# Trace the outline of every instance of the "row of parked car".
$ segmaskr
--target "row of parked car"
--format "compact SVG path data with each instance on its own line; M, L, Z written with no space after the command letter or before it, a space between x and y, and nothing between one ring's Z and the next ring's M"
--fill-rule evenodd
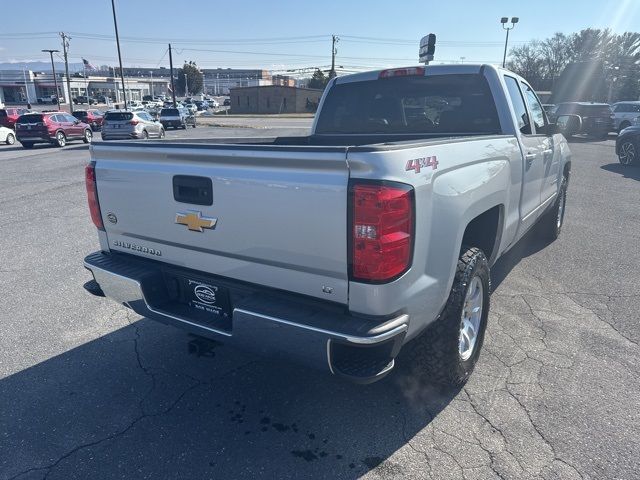
M555 122L558 117L568 118L567 115L573 116L576 121L571 124L560 125L562 131L566 137L581 134L602 138L606 138L610 132L617 132L616 145L616 153L621 164L626 165L640 165L640 101L621 101L613 104L586 102L569 102L556 105L544 105L551 122Z
M17 141L25 148L31 148L38 143L47 143L60 147L65 146L69 141L78 140L88 143L92 141L94 131L101 131L102 140L164 138L167 128L179 128L196 127L196 116L184 107L161 108L157 119L145 110L128 110L120 109L110 110L105 113L97 109L76 110L71 114L61 111L35 112L24 109L10 109L4 117L6 126L0 127L0 141L12 145Z
M561 103L557 105L543 105L549 117L550 121L555 122L555 119L563 115L577 115L581 120L578 131L566 133L573 134L584 134L595 136L605 137L611 132L620 132L626 128L635 125L640 125L640 101L625 101L612 104L588 102L571 102Z

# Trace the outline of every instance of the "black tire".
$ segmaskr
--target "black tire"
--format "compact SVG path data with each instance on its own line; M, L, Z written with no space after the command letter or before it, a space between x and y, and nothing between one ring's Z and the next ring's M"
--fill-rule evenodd
M13 145L15 142L15 135L11 133L9 133L6 138L4 142L8 145Z
M148 140L149 136L148 132L145 130L143 130L142 135L142 139L144 140Z
M194 128L196 128L196 123L194 122L192 126Z
M558 195L551 209L545 213L539 221L538 227L538 231L542 238L550 242L556 240L560 235L564 221L564 217L566 209L566 198L568 186L568 178L563 175Z
M187 126L186 124L187 123L183 124L181 128L184 130L186 130Z
M629 166L633 165L638 163L638 159L640 152L638 145L630 139L628 138L621 142L618 151L618 157L619 161L622 165Z
M33 148L34 144L32 143L27 142L23 142L22 144L23 148L28 149L29 149Z
M408 368L412 376L415 375L426 382L437 383L453 387L459 387L467 381L475 366L483 343L490 305L490 270L487 258L480 248L463 246L457 265L454 281L445 307L440 316L418 337L407 344L400 352L401 368ZM482 310L474 347L467 359L463 360L460 351L460 330L463 310L468 288L477 275L483 288L482 293L483 297Z
M63 147L65 146L67 142L65 134L61 131L60 131L56 133L56 137L54 141L54 145L58 147Z
M632 125L631 124L631 123L627 121L623 121L619 126L618 132L619 132Z
M165 131L163 127L160 131L159 136L160 140L161 139L165 138Z
M87 144L92 142L93 134L91 129L86 129L83 136L83 142Z

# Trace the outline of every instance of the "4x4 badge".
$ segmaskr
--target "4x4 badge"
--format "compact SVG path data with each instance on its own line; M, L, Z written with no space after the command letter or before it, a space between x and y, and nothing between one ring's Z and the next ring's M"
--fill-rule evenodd
M180 212L176 214L175 223L177 224L186 225L190 231L204 232L204 229L214 229L217 223L217 218L203 217L199 211L192 211L190 210L185 213Z

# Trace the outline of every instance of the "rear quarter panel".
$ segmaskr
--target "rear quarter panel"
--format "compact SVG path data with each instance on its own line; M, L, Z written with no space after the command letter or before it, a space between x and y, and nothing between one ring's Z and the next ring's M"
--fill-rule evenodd
M411 268L402 277L388 284L376 285L353 282L349 283L349 307L351 311L371 315L387 315L398 312L410 313L408 339L412 338L438 316L446 301L452 284L464 232L469 222L480 214L496 206L502 209L500 230L502 230L498 251L504 250L514 239L519 221L519 202L522 173L522 160L517 138L510 136L472 137L439 140L410 146L382 148L377 151L367 151L367 147L350 149L348 155L351 179L382 179L410 184L415 188L416 212L414 255ZM415 170L407 170L407 162L426 157L436 157L437 168L422 168L418 174Z

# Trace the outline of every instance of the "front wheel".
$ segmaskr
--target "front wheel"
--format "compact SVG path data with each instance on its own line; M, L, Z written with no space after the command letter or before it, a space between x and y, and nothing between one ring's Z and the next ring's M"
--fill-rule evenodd
M64 133L59 131L56 135L54 143L57 147L64 147L66 144L66 137Z
M92 141L93 134L91 129L86 129L83 138L83 142L88 144L89 143L93 142Z
M630 140L626 140L620 145L618 153L619 162L623 165L629 166L634 164L637 160L638 154L638 149L635 143Z
M453 386L461 386L467 381L475 366L483 343L490 305L490 271L488 261L483 251L475 247L463 247L458 260L454 280L448 300L442 313L420 336L409 343L401 352L401 356L411 369L411 373L423 378L427 381Z
M619 132L631 126L631 123L627 121L625 121L620 124L618 131Z
M145 130L143 130L142 134L142 138L143 140L147 140L149 137L148 132Z
M165 130L162 128L159 133L159 138L161 139L165 138Z
M9 145L13 145L15 142L15 136L11 133L9 133L6 138L5 142Z

